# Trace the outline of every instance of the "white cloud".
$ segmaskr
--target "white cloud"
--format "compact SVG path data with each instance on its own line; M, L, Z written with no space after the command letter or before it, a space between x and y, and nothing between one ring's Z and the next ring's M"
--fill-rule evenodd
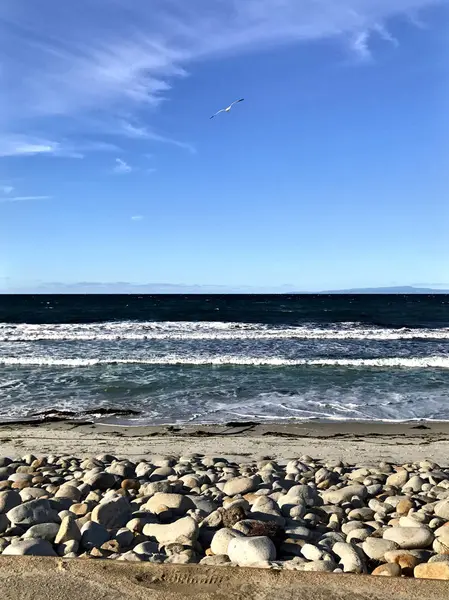
M0 198L0 203L12 202L33 201L48 200L52 198L51 196L16 196L14 197L10 197Z
M0 186L0 192L7 195L14 191L14 187L13 187L9 185L4 185Z
M141 215L134 215L136 216L132 216L131 219L133 221L141 221L145 218Z
M2 118L16 128L28 118L43 122L50 116L61 127L71 119L91 119L91 123L121 123L121 135L138 139L147 139L194 151L192 145L135 123L142 107L157 106L165 99L176 80L187 75L186 69L193 69L196 61L213 59L226 54L248 52L271 45L333 39L351 49L361 58L370 58L369 41L375 36L389 42L397 43L386 27L390 20L402 16L410 21L413 14L417 20L423 9L445 3L445 0L154 0L109 0L106 12L97 0L31 2L27 0L2 0L0 5L2 70L0 75L2 86L7 92L0 101ZM15 152L22 155L59 154L56 143L23 143Z
M115 158L115 163L114 172L120 174L125 174L129 173L133 170L131 166L123 160L119 158Z

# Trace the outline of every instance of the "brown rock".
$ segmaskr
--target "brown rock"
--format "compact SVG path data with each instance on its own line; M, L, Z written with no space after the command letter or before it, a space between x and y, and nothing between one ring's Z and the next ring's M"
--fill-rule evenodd
M94 547L90 552L90 556L92 557L99 558L103 558L107 557L110 553L102 549L101 549Z
M99 548L102 550L109 552L115 553L119 553L120 551L120 544L116 541L118 540L111 540L106 542Z
M246 515L244 510L241 506L237 505L223 511L222 515L222 519L224 527L232 529L234 525L240 521L245 519Z
M449 562L435 562L433 563L425 563L417 565L414 570L414 574L415 578L432 579L445 580L449 580Z
M5 481L0 481L0 491L3 491L11 488L11 481L7 480L3 480Z
M394 550L392 551L386 552L384 557L387 562L392 564L396 564L400 566L403 574L407 576L412 576L415 568L421 561L418 557L411 553L404 550Z
M85 503L76 503L78 504L74 504L69 508L70 512L71 512L80 517L84 517L89 511L89 506Z
M401 574L401 567L396 563L387 563L379 566L373 570L372 575L376 576L399 577Z
M121 488L126 491L131 490L139 490L140 488L140 483L138 480L134 479L124 479L121 484Z
M85 524L91 521L91 517L92 513L90 512L84 516L75 520L80 530Z
M400 500L396 507L396 512L401 515L407 515L412 508L414 508L414 504L408 499L404 499Z
M29 487L30 483L29 481L13 481L11 487L12 489L16 489L21 490L26 488Z
M206 556L213 556L214 554L211 549L212 548L207 548L205 552Z

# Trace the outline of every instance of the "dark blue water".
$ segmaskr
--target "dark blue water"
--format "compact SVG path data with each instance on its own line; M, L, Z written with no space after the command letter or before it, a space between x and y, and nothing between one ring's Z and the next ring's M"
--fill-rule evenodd
M103 409L136 411L129 423L219 422L240 419L276 420L295 419L373 419L378 420L449 419L449 296L318 295L126 296L83 296L0 296L0 419L34 416L47 410L69 410L76 414Z

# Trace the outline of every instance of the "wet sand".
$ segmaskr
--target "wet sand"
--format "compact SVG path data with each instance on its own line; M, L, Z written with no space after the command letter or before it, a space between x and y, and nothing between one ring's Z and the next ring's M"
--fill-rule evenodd
M28 453L39 455L52 453L58 455L90 456L107 452L120 457L134 458L167 455L187 455L193 453L237 458L242 462L263 457L271 457L281 461L307 454L315 458L339 459L351 464L370 464L381 461L403 463L429 458L443 466L449 466L449 422L406 423L326 422L276 424L248 422L230 423L223 425L155 426L134 427L102 423L45 420L41 422L8 423L0 425L0 456L18 457Z

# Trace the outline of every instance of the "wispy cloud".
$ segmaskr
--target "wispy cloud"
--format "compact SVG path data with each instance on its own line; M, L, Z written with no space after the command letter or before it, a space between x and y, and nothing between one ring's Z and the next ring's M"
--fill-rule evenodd
M0 192L7 195L13 192L14 191L14 187L9 185L1 185L0 188Z
M103 151L116 151L120 149L116 145L104 142L90 141L75 142L63 140L62 142L36 137L31 135L3 133L0 138L0 157L31 156L42 155L83 159L86 152Z
M389 20L402 16L418 18L423 9L445 3L446 0L300 0L184 0L109 0L106 12L97 0L31 2L27 0L2 0L0 7L1 33L0 48L3 58L1 76L2 89L6 90L0 108L4 120L17 131L31 120L44 126L50 117L62 131L70 120L89 119L93 123L121 122L121 135L168 144L194 152L194 147L150 126L142 127L137 124L142 109L160 106L178 79L186 76L198 60L210 60L222 55L256 50L270 44L283 44L332 39L353 50L360 59L371 57L370 41L374 37L392 43L398 43L388 31ZM58 143L41 140L6 148L0 143L0 155L62 155Z
M119 158L115 158L115 166L113 170L115 173L120 174L125 174L129 173L133 170L131 166L125 161Z
M51 196L17 196L13 197L7 196L9 197L0 198L0 203L12 202L33 201L48 200L52 198Z
M136 216L132 216L131 219L133 221L141 221L145 218L141 215L134 215Z

